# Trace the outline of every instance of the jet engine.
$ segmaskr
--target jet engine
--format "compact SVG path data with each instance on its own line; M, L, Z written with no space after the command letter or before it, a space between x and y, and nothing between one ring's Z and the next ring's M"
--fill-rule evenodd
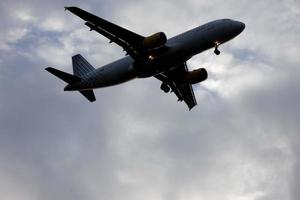
M190 84L193 84L201 82L207 79L208 75L206 69L202 68L201 68L194 70L186 73L183 78L183 81Z
M145 38L142 43L142 46L146 48L147 49L152 49L157 48L164 45L166 43L167 39L166 34L162 32L157 32L159 33L156 33L152 35Z

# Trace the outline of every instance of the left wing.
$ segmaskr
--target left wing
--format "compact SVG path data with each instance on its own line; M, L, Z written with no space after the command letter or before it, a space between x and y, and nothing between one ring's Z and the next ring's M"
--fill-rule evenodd
M196 105L197 105L197 102L194 95L193 89L191 84L185 83L179 80L178 77L188 72L187 66L185 62L177 67L170 71L159 74L155 76L154 77L161 81L169 86L172 92L174 92L177 97L178 97L178 101L184 101L187 105L190 110Z
M130 56L136 60L138 60L142 58L145 53L143 49L141 48L141 44L145 38L145 37L128 30L110 22L103 19L92 14L77 7L65 7L65 9L71 12L86 21L85 25L87 25L92 30L94 30L107 38L112 42L114 42L123 48Z

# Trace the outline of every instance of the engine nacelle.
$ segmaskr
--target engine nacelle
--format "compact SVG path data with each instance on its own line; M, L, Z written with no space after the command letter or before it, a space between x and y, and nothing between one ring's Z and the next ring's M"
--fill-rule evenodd
M198 68L200 69L197 69L187 73L186 74L183 78L183 81L190 84L193 84L201 82L207 79L208 75L206 69L202 68Z
M166 43L167 39L166 34L162 32L157 32L159 33L156 33L152 35L145 38L142 43L143 47L145 47L147 49L152 49L162 46Z

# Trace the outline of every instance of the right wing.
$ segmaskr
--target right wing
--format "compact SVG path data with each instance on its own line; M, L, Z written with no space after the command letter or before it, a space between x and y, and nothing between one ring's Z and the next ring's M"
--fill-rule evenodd
M193 90L192 85L190 84L179 81L177 77L183 75L183 74L188 72L188 70L186 64L187 63L183 63L172 70L167 72L162 73L155 76L154 77L161 81L169 86L172 92L174 92L177 97L178 97L178 101L184 101L187 105L190 110L197 104Z
M86 21L85 25L87 25L92 30L94 30L107 38L112 42L114 42L123 48L130 56L136 60L140 59L144 56L145 52L141 47L141 44L145 37L128 30L110 22L103 19L92 14L77 7L65 7L66 10L68 10L79 17Z

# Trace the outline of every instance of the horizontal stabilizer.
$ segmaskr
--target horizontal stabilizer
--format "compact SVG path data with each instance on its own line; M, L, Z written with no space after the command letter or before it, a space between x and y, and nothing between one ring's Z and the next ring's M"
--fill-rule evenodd
M94 102L96 100L93 90L81 90L83 91L79 91L82 95L86 97L90 102Z
M59 78L70 84L73 84L81 81L81 78L67 73L50 67L49 67L45 69L47 71Z

